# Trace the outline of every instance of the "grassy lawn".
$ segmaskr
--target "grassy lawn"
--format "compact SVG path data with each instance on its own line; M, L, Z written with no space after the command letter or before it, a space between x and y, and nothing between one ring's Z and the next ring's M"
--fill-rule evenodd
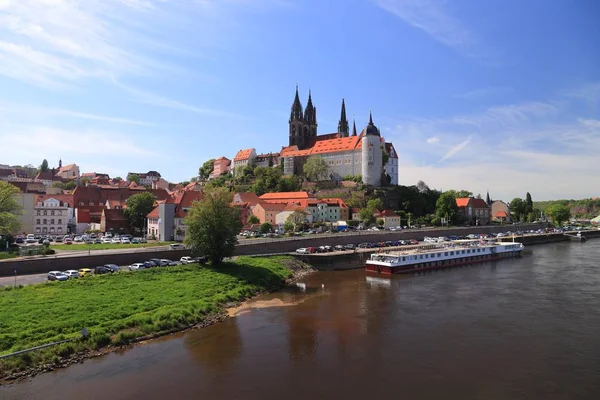
M18 257L18 255L17 253L1 252L0 253L0 260L9 259L13 258Z
M64 244L51 244L50 248L55 250L88 251L89 247L92 250L102 250L128 248L141 248L152 247L165 246L175 242L153 242L151 243L129 244L91 244L93 245L81 244L75 243L70 245Z
M78 337L85 326L90 334L88 338L0 360L0 376L40 364L56 362L59 358L89 349L98 349L105 346L125 344L134 339L154 333L175 330L200 322L209 314L221 311L224 303L243 300L263 291L280 288L291 273L285 266L288 257L271 257L259 258L241 257L235 261L218 267L191 265L158 268L130 273L120 273L87 277L63 282L54 282L0 290L0 355L63 339Z

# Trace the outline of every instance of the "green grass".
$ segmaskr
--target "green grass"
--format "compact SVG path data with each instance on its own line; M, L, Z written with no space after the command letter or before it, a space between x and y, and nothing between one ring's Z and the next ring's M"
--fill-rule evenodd
M202 321L208 314L220 312L224 303L243 300L264 291L280 288L292 273L284 264L288 257L241 257L234 262L226 263L218 267L191 265L145 270L132 273L121 273L87 277L65 282L54 282L0 290L0 355L63 339L79 337L82 328L86 327L90 334L88 338L0 360L0 378L6 374L44 363L52 363L56 358L89 349L97 349L110 345L126 344L134 339L154 333L177 330Z
M93 245L81 244L75 243L70 245L64 244L51 244L50 248L57 250L66 250L75 251L79 250L83 251L94 250L99 250L137 248L142 248L164 246L168 245L175 242L151 242L153 243L130 244L91 244Z
M0 252L0 260L9 259L13 258L18 257L18 253L6 252Z

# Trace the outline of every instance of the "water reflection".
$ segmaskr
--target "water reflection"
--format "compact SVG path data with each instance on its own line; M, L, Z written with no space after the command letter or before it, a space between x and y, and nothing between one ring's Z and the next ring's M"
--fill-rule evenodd
M194 331L189 334L184 336L184 344L192 359L198 362L208 369L214 372L226 371L232 368L243 352L243 343L236 318L230 318L217 325L210 326L206 328Z

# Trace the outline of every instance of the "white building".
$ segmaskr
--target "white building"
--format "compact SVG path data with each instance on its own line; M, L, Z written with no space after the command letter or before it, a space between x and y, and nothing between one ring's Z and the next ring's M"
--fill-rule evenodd
M233 161L233 171L235 175L235 170L239 167L244 167L247 165L252 163L257 157L256 152L254 148L249 148L251 149L239 150L235 157Z
M34 207L34 233L47 234L68 234L68 224L73 223L73 211L72 196L62 195L46 195L44 196L39 196Z

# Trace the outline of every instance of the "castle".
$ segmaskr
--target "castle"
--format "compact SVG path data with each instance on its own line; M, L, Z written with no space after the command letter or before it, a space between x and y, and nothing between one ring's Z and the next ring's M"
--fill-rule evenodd
M358 135L354 120L352 134L350 134L346 111L345 101L342 99L341 113L337 132L317 136L317 114L310 91L307 104L304 110L296 87L295 97L291 109L289 124L289 145L281 150L279 157L283 160L284 174L301 174L304 162L311 156L317 155L322 157L329 166L329 178L333 180L341 180L346 176L361 176L364 184L379 186L384 178L393 184L398 184L398 156L392 143L386 143L379 130L374 124L371 113L367 125ZM387 154L387 161L384 166L384 154Z

